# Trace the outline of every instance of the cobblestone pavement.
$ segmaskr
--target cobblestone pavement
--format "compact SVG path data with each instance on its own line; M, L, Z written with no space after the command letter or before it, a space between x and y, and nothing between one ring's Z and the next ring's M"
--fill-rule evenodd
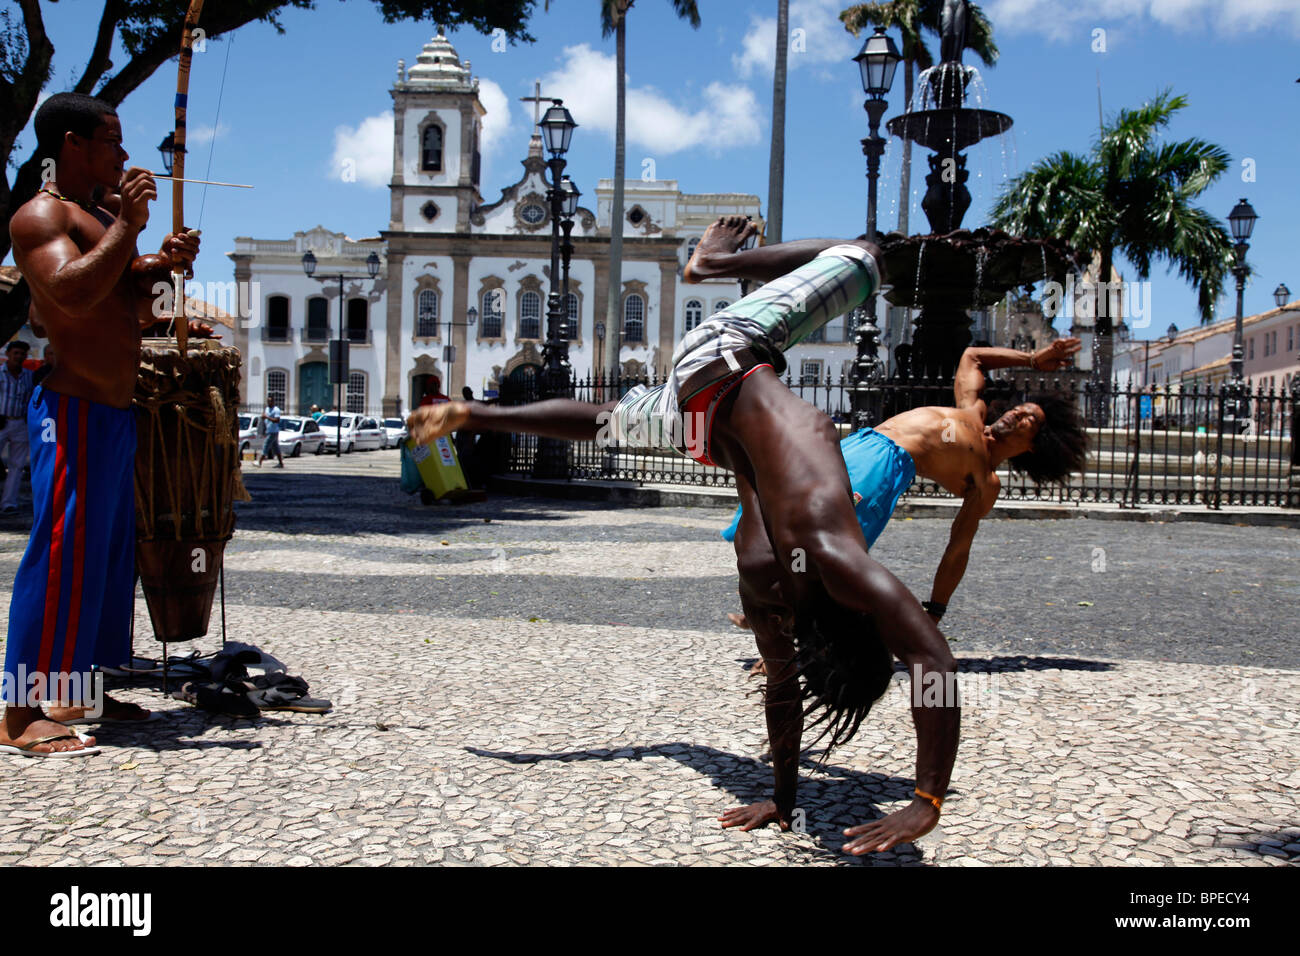
M733 555L716 533L728 516L719 509L622 509L506 497L462 508L424 507L397 491L392 451L246 471L255 501L241 508L240 528L226 555L229 634L273 652L336 704L329 716L274 714L256 722L215 717L161 696L157 685L135 684L120 695L166 711L157 724L100 729L101 755L67 762L6 757L8 785L0 799L0 858L34 864L642 863L647 864L1284 864L1300 861L1299 672L1294 616L1300 577L1295 533L1286 529L1055 521L987 521L945 626L964 671L963 739L941 827L915 844L860 862L841 853L842 829L902 805L913 786L915 743L903 680L879 703L857 738L822 765L808 761L799 793L805 833L721 831L715 819L727 807L765 797L771 784L750 638L722 617L736 606ZM947 538L942 520L896 520L875 550L915 591L925 589ZM11 580L26 541L22 521L0 524L0 573ZM137 605L137 653L156 653L142 599ZM216 632L199 645L215 651Z

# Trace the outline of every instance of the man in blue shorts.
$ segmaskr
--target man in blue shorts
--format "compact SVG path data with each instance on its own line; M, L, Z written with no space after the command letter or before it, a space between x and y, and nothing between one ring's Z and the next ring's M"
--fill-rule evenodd
M55 177L43 183L39 193L18 208L9 226L15 260L30 285L33 305L59 357L56 367L34 392L26 407L34 517L31 536L14 581L5 656L6 710L0 732L0 751L30 757L74 757L96 752L93 739L76 734L68 723L146 720L148 710L104 697L100 713L86 706L98 696L89 675L94 666L117 665L130 658L130 627L133 611L135 414L131 405L139 368L142 328L155 325L154 300L139 291L129 272L156 190L152 174L140 167L125 168L121 124L112 107L87 95L59 92L44 102L33 120L40 154L54 161ZM198 252L198 239L181 232L166 237L161 252L173 267L186 268Z

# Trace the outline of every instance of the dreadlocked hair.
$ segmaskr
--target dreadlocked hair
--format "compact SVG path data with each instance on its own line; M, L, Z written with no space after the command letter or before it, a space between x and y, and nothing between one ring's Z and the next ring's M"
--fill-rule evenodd
M1030 450L1009 459L1008 464L1015 471L1021 472L1037 484L1063 483L1071 473L1080 473L1085 469L1088 447L1088 439L1083 419L1072 396L1062 392L1045 392L1028 395L1021 403L1013 403L1007 400L998 400L988 404L985 424L992 424L1015 404L1033 403L1043 410L1045 419L1036 436Z
M800 680L800 699L804 705L803 717L816 716L807 727L823 729L809 747L829 737L825 753L851 740L874 703L888 690L894 671L893 658L881 639L872 616L845 609L819 588L820 593L806 601L795 611L793 629L796 674Z

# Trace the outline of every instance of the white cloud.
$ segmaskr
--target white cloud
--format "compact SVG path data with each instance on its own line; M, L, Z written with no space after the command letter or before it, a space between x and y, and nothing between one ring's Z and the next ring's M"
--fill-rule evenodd
M187 145L200 145L210 143L217 138L223 138L229 133L229 126L224 123L219 123L215 128L210 124L201 124L187 130Z
M371 187L384 187L391 181L393 162L394 116L390 110L377 115L365 118L357 127L340 126L335 129L335 144L331 164L330 178L337 178L347 182L358 182Z
M1075 0L985 0L983 7L997 31L1038 33L1054 40L1077 40L1093 28L1107 25L1106 21L1150 21L1160 27L1183 31L1221 30L1228 33L1245 33L1260 30L1284 30L1300 37L1300 5L1294 0L1098 0L1085 6Z
M794 0L790 5L789 20L790 49L787 58L788 68L793 71L803 66L821 63L840 62L850 67L848 62L862 43L845 30L837 15L847 5L837 0ZM740 51L732 57L733 66L741 77L749 77L757 70L769 75L775 66L776 19L750 14L750 28L742 38Z
M513 129L509 98L499 85L491 80L479 77L479 97L486 111L482 120L480 146L482 161L480 176L482 182L491 182L492 165L502 147L510 143L511 135Z
M739 146L753 145L761 140L761 118L764 114L753 92L746 85L712 82L685 104L680 106L652 86L627 86L627 143L665 154L702 146L715 153ZM562 98L583 130L597 130L614 135L616 114L615 58L583 44L565 48L562 67L542 78L542 90Z
M509 98L499 85L491 80L479 77L479 97L486 111L482 121L481 134L481 151L486 158L503 143L508 141L512 123Z

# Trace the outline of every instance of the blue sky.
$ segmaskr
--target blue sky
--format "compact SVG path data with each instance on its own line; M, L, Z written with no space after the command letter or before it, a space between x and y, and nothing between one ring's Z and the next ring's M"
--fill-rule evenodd
M1201 199L1208 211L1223 218L1240 197L1248 197L1260 215L1249 258L1257 273L1246 290L1246 314L1272 307L1272 290L1283 281L1300 296L1300 263L1288 223L1300 222L1300 192L1295 189L1295 120L1300 99L1300 1L1287 0L991 0L985 4L1003 55L995 68L981 68L989 107L1011 114L1016 124L1004 142L981 143L968 153L975 203L963 225L979 226L1003 177L1056 150L1086 151L1098 129L1098 79L1106 116L1169 87L1191 100L1169 131L1171 138L1202 137L1227 149L1234 165ZM356 237L375 235L388 224L389 92L399 56L411 63L434 30L431 24L383 25L372 3L321 1L316 12L287 11L283 36L261 23L210 44L195 60L190 97L190 176L256 184L253 191L188 187L187 218L204 231L199 280L229 280L234 236L277 238L320 224ZM629 178L648 170L693 192L754 192L766 203L775 2L700 1L703 24L697 32L673 16L667 0L639 0L629 18ZM489 109L483 193L489 203L518 176L533 114L519 101L540 78L544 94L563 95L578 121L568 171L590 200L597 179L613 174L613 40L601 38L596 3L560 0L531 21L537 43L494 50L493 39L464 31L450 35L461 56L471 60ZM860 44L841 29L834 0L792 0L784 237L855 235L864 229L866 184L859 140L867 131L856 67L850 60ZM135 161L158 168L156 145L170 126L175 67L168 63L126 100L121 110L127 146ZM50 92L69 87L90 48L96 3L41 4L56 50ZM1158 263L1152 271L1150 335L1198 322L1194 290ZM881 229L897 225L897 140L887 153L881 191ZM914 152L911 232L928 231L919 209L924 150ZM155 245L171 222L166 185L141 248ZM354 159L362 173L355 182L340 181L341 159ZM900 70L886 118L904 109ZM1233 315L1232 298L1220 303L1218 317ZM27 132L16 155L25 158L33 140ZM224 72L225 86L218 120L217 99Z

